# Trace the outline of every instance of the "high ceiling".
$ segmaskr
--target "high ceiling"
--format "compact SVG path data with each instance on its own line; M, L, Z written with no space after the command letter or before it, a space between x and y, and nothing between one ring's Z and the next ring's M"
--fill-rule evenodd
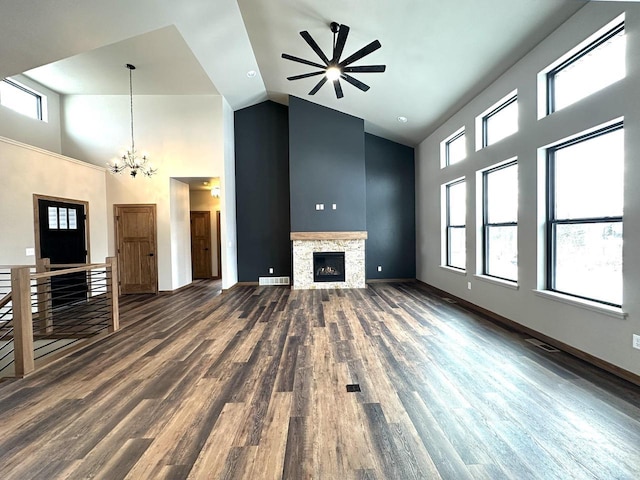
M415 145L585 4L585 0L321 0L181 0L112 0L97 2L74 0L0 0L0 77L24 73L60 94L128 94L128 71L123 67L127 63L135 64L134 94L222 94L235 110L269 99L285 104L290 94L365 119L366 131L409 145ZM311 72L316 69L280 58L282 52L320 63L317 56L298 33L306 29L330 57L333 37L328 25L333 21L352 27L345 48L345 57L378 38L383 47L353 65L386 64L387 72L352 74L372 88L366 94L343 81L344 98L338 99L328 83L314 96L307 95L320 77L289 81L285 77ZM408 118L407 124L398 122L399 115ZM252 79L246 74L252 70L258 73Z

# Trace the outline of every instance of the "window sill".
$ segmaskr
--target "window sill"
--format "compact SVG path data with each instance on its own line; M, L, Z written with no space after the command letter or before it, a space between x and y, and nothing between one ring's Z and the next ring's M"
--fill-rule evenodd
M449 272L464 276L468 275L467 274L466 270L463 270L444 265L440 265L440 268Z
M515 290L519 290L519 285L515 282L507 280L497 278L486 275L477 274L473 276L479 280L507 288Z
M545 298L589 310L618 319L625 319L628 314L618 307L609 306L596 302L578 298L546 290L533 290L536 295Z

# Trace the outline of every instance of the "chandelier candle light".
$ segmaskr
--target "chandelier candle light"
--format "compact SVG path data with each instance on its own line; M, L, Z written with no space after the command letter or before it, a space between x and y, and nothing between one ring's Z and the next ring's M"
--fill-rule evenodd
M131 124L131 149L126 152L121 158L107 164L109 171L114 174L120 173L128 168L131 176L135 178L139 172L147 177L151 177L157 172L157 168L155 168L150 164L146 155L139 157L136 152L135 148L134 137L133 108L132 77L132 72L136 67L131 64L126 64L126 68L129 69L130 102Z

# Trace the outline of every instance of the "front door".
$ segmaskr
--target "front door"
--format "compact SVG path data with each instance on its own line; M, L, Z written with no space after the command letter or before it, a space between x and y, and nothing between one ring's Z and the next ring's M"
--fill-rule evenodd
M192 279L210 279L212 275L211 238L210 211L190 211L191 232Z
M49 258L52 265L87 264L86 229L85 203L72 203L62 200L40 197L36 197L38 210L39 258ZM51 277L51 287L52 303L54 307L86 300L88 289L85 272Z
M114 205L116 242L120 285L120 294L157 293L158 287L156 247L156 205Z

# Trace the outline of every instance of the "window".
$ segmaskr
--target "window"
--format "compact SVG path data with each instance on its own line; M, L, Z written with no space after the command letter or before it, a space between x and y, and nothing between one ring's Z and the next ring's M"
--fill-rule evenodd
M518 278L518 247L517 243L518 199L518 167L516 160L497 166L482 173L483 193L483 274L515 282Z
M624 135L622 122L547 149L548 172L547 277L547 289L616 306L622 306L623 199Z
M506 137L518 131L518 112L517 93L509 96L506 100L501 102L482 117L482 147L489 146Z
M618 23L613 27L609 26L605 27L605 32L555 67L546 74L547 88L547 114L552 113L578 101L625 77L626 73L625 53L626 49L626 41L624 21Z
M466 221L466 184L464 180L459 180L446 186L446 266L464 270L466 267L466 237L465 233Z
M12 80L6 79L0 81L0 104L17 112L35 119L43 120L42 96L33 90Z
M48 226L50 230L77 230L77 212L74 208L69 208L49 206L48 209Z
M444 141L444 151L445 159L444 166L455 164L465 159L467 155L466 150L466 137L464 128L463 128Z

